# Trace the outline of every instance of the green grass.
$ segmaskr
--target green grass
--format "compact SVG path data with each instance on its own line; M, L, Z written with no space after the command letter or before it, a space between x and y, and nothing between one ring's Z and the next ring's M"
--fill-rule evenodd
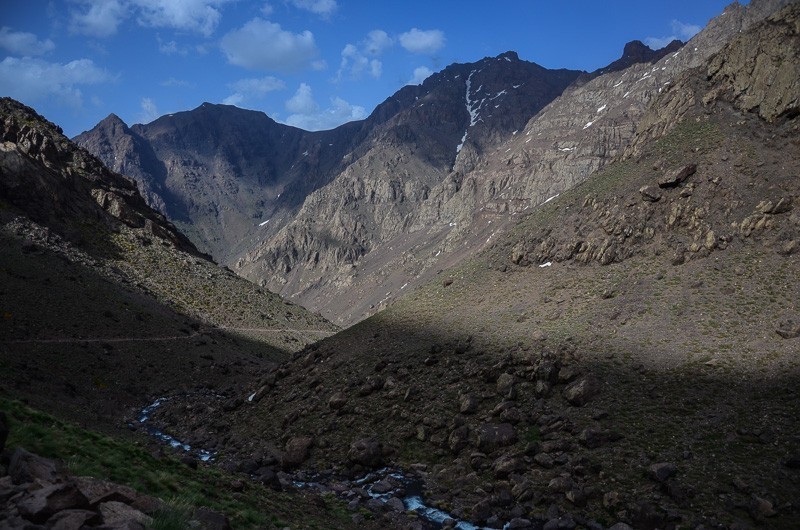
M255 483L247 482L244 491L236 493L229 488L234 477L208 465L201 465L195 471L173 458L156 458L144 448L130 442L116 440L102 434L86 430L29 407L18 401L0 397L0 410L5 411L9 419L10 434L7 443L8 448L22 447L36 454L65 462L71 473L114 481L166 501L165 507L155 514L153 528L164 530L185 528L195 507L205 506L225 514L231 519L233 527L238 529L282 527L291 525L306 528L345 528L349 521L344 510L334 509L338 500L332 499L326 502L326 513L320 514L319 507L309 511L307 502L298 495L282 492L275 492Z

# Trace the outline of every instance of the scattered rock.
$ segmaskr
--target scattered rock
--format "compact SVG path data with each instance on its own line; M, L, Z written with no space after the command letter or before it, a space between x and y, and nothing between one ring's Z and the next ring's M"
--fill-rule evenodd
M641 195L643 200L647 202L656 202L661 199L662 195L658 187L647 185L640 188L639 191Z
M649 468L649 474L652 479L663 483L677 472L677 467L671 463L663 462L661 463L652 464Z
M768 500L755 495L751 499L749 507L751 516L755 519L758 520L775 516L778 512L774 508L772 503Z
M124 503L115 501L109 501L99 505L98 510L102 515L105 526L113 526L122 523L126 523L132 521L137 522L146 527L150 526L152 522L152 518L128 505Z
M672 188L676 187L682 183L695 173L697 169L696 164L691 164L669 171L660 178L658 182L658 186L663 189Z
M509 396L513 392L515 381L515 377L511 374L507 373L503 373L498 377L496 385L497 393L502 396Z
M759 213L776 215L778 214L785 213L791 210L793 205L792 197L783 197L774 201L772 200L765 200L760 202L756 207L756 209Z
M379 467L383 461L383 448L381 443L374 437L358 439L352 442L348 452L348 459L353 463L360 464L369 467Z
M460 413L465 414L471 414L477 411L478 404L478 400L474 395L470 394L461 394L459 398L459 409Z
M568 402L574 406L583 406L596 396L601 391L601 382L594 376L590 374L580 378L569 385L564 390L563 395Z
M16 504L21 516L35 523L42 523L46 521L57 512L69 509L81 509L90 507L88 500L73 483L61 483L59 484L52 484L36 490L25 496Z
M291 469L298 466L308 459L312 447L314 442L313 438L309 436L301 436L299 437L294 437L288 440L285 447L285 452L281 459L281 464L284 469Z
M782 338L787 339L791 339L795 338L800 337L800 323L792 319L786 319L779 323L776 331Z
M517 435L516 431L512 425L508 423L493 424L491 423L484 423L479 427L477 435L477 442L478 448L482 451L490 452L495 449L513 444L517 441Z
M328 403L328 407L333 410L338 410L343 408L346 404L348 400L346 395L342 392L336 392L329 398Z
M468 445L470 432L468 425L462 425L452 431L448 439L448 446L453 453L458 453Z

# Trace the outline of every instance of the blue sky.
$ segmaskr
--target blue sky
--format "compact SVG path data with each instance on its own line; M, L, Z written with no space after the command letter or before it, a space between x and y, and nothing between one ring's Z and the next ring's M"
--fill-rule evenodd
M278 121L310 130L331 128L350 120L364 118L381 102L408 83L414 83L454 62L472 62L514 49L522 58L549 68L598 69L619 57L625 43L636 38L658 48L673 38L688 39L729 3L722 0L574 1L498 0L491 2L436 0L375 1L357 0L22 0L3 0L0 10L0 95L16 97L62 127L70 137L90 128L113 111L129 124L146 123L163 114L192 109L204 102L225 103L263 111Z

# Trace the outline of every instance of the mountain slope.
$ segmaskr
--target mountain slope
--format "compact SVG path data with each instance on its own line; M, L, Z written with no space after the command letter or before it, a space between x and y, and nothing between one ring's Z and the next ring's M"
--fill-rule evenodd
M514 229L496 238L486 251L372 317L297 354L293 361L263 381L264 392L256 405L230 415L231 460L262 453L279 462L294 440L310 440L303 466L356 475L366 467L392 463L424 483L428 503L475 524L497 526L517 518L516 524L608 527L619 521L637 528L749 527L796 528L800 517L794 502L798 495L800 350L799 265L800 150L794 76L777 76L790 82L771 84L762 100L785 102L776 113L745 112L759 89L738 91L730 83L753 73L752 50L772 50L771 65L779 72L796 72L800 4L794 4L737 37L707 62L685 72L645 112L671 124L656 135L645 132L630 158L619 156L587 180L525 216ZM667 117L665 111L680 93L680 113ZM175 414L166 409L163 420L175 423Z
M247 282L210 261L158 213L147 207L132 181L105 168L97 159L65 138L58 128L15 100L0 99L0 114L2 121L0 153L0 273L2 288L0 335L2 390L16 397L23 397L43 408L112 430L124 427L120 418L130 413L129 407L140 406L165 389L196 386L220 389L240 385L254 368L270 367L296 349L336 330L329 322Z

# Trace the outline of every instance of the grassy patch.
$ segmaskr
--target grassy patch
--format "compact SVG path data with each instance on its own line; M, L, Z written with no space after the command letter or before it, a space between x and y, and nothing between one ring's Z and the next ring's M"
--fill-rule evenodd
M233 492L229 486L234 477L211 466L202 465L194 471L174 458L157 458L141 447L72 425L16 401L0 397L0 408L8 415L10 427L8 447L22 447L39 455L63 461L73 474L92 476L113 481L166 501L166 507L154 516L154 528L164 530L185 528L193 510L203 505L226 514L236 529L285 527L290 520L293 527L314 528L345 528L350 521L344 510L332 508L339 500L333 498L325 504L331 508L324 511L299 495L269 490L258 484L248 482L242 492Z

